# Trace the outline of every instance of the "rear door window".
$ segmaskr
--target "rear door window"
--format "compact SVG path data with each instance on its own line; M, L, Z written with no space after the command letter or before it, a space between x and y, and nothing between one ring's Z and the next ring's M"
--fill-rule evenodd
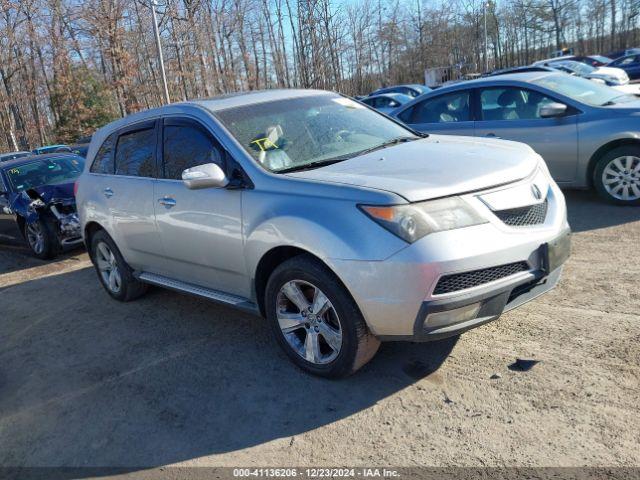
M421 102L414 107L412 116L411 123L441 123L471 121L470 102L470 91L459 91L428 99Z
M120 135L117 144L115 159L115 171L116 175L120 175L144 177L155 177L156 129L152 126L150 127L127 132Z
M183 170L199 165L210 163L216 163L224 170L224 164L222 151L216 140L201 125L194 121L186 119L165 119L163 131L163 178L181 180Z

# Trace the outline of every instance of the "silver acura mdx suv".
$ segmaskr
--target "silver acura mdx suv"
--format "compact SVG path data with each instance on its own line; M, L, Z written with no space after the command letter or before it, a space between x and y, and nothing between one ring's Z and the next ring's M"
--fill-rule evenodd
M296 364L314 374L335 377L352 373L373 357L381 340L425 341L451 336L498 318L501 314L555 287L569 252L570 234L563 195L551 178L543 159L526 145L508 141L419 134L365 106L338 94L314 90L271 90L176 104L142 112L107 125L93 136L85 169L76 186L78 208L84 239L103 286L114 299L127 302L143 294L148 284L171 288L258 313L267 318L281 347Z

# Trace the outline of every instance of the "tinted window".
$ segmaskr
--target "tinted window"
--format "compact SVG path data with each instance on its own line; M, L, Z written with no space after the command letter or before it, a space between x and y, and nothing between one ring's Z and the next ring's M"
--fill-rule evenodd
M164 178L171 179L181 179L183 170L191 167L208 163L215 163L224 168L220 151L215 142L206 132L196 126L182 125L165 125L164 130L164 146L163 150L164 166Z
M512 120L535 119L540 118L540 110L543 106L553 102L553 100L543 94L530 90L514 88L493 88L482 90L480 95L482 115L483 120Z
M110 174L114 174L114 161L115 139L117 137L113 134L104 141L97 154L91 166L90 171L94 173Z
M416 105L411 123L439 123L467 121L471 120L470 113L469 91L463 91L443 95L436 98L426 100Z
M406 123L411 123L412 115L413 117L414 106L413 106L406 109L399 114L398 117L400 120Z
M147 177L153 177L156 139L155 130L151 127L150 129L140 130L120 135L116 151L116 175L125 175Z

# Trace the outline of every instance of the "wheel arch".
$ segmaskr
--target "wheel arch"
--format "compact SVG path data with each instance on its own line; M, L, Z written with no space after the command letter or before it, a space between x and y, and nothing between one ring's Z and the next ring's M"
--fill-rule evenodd
M97 232L101 230L107 230L97 222L91 221L85 225L83 233L84 243L88 253L91 257L91 241L93 236Z
M635 146L640 147L640 138L622 138L620 139L613 140L601 146L594 152L589 161L587 169L587 180L589 188L594 188L594 176L596 165L602 156L613 149L624 146Z
M261 257L256 267L253 282L254 293L259 310L262 316L266 317L265 304L265 293L268 280L275 269L284 262L292 258L303 255L314 259L327 268L334 275L349 294L351 294L334 270L334 269L319 257L311 252L299 247L293 246L282 245L270 249Z

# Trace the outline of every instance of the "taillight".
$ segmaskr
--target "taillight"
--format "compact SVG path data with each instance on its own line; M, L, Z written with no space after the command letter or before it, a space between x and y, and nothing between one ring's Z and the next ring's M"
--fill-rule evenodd
M74 189L73 187L74 197L78 194L77 193L79 184L77 179L74 183Z

